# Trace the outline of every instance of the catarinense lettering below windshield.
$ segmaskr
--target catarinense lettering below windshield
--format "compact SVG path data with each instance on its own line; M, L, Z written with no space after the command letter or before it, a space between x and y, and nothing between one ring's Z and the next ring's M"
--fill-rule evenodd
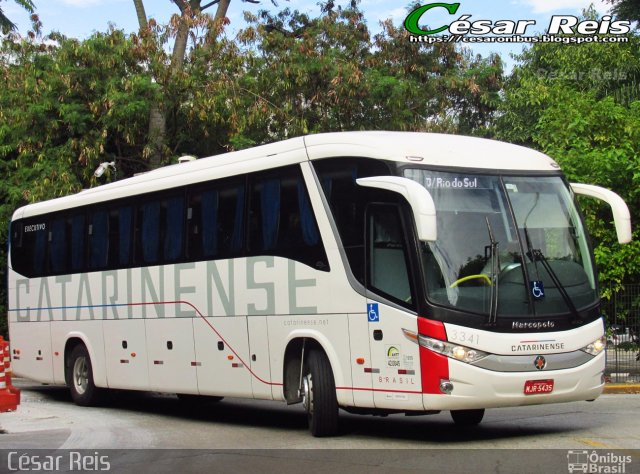
M432 303L491 318L571 314L596 302L597 298L594 270L583 225L566 185L560 177L507 177L441 172L419 169L406 169L403 174L426 187L433 197L437 211L438 241L422 244L422 257L427 296Z

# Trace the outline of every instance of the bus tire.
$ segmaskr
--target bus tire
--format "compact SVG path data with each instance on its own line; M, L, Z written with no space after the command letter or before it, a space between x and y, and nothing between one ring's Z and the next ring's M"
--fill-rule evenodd
M77 405L84 406L95 406L101 401L103 392L100 388L96 387L94 383L92 365L89 354L86 348L82 343L73 348L66 362L66 380L73 400Z
M456 425L465 426L476 426L482 421L485 411L484 409L472 409L468 410L452 410L451 413L452 418Z
M306 369L303 379L303 405L307 413L309 428L313 436L322 437L335 435L338 431L338 408L334 378L328 358L324 352L316 349L311 350L305 362Z

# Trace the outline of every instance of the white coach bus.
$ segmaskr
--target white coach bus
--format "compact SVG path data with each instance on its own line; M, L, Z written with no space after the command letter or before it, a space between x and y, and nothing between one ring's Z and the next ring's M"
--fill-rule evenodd
M78 405L93 405L108 388L173 392L181 396L242 397L304 403L313 435L323 436L337 433L339 409L365 414L450 412L456 424L479 424L486 408L596 399L604 388L605 342L592 250L573 195L582 193L610 203L620 243L631 240L629 211L617 194L599 187L567 183L555 161L531 149L483 139L433 134L390 132L348 132L307 136L167 167L70 196L19 208L12 217L8 280L10 333L14 374L49 384L66 384Z

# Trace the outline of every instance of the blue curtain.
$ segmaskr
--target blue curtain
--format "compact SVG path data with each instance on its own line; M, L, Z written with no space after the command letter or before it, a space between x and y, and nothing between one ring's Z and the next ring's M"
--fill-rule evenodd
M118 260L120 265L128 265L130 261L131 241L132 213L131 206L119 208L118 226L119 232L119 256Z
M51 270L57 273L66 271L66 253L67 248L66 227L64 219L58 219L52 222L50 232L51 230L52 236L50 246L50 256Z
M201 206L201 229L203 252L203 257L213 257L217 255L218 251L218 192L214 190L203 192Z
M72 218L71 235L71 268L73 272L80 272L84 270L85 242L85 219L84 215L77 215Z
M303 180L299 180L297 185L298 201L303 239L306 245L311 246L317 245L319 241L319 234L313 213Z
M97 212L93 215L92 224L92 232L90 242L90 268L102 268L106 266L108 261L108 214L106 210Z
M184 206L183 197L167 198L166 205L165 237L164 244L164 257L166 261L176 261L182 256L184 220Z
M261 192L261 211L262 219L263 251L273 250L277 245L281 203L280 182L277 178L263 181Z
M244 241L244 216L245 190L244 185L237 187L237 198L233 233L231 241L231 252L236 253L242 250Z
M142 256L144 263L154 263L158 261L159 245L159 235L160 213L160 202L151 202L143 205L142 208L143 215L142 222L141 236Z

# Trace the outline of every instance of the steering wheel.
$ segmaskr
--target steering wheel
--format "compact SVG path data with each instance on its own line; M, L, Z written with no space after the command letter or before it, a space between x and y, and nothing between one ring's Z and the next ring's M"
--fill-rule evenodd
M450 288L453 288L464 282L474 279L481 279L485 281L490 287L492 284L491 280L487 275L483 274L473 274L475 275L471 275L464 277L463 277L457 280L450 285Z

